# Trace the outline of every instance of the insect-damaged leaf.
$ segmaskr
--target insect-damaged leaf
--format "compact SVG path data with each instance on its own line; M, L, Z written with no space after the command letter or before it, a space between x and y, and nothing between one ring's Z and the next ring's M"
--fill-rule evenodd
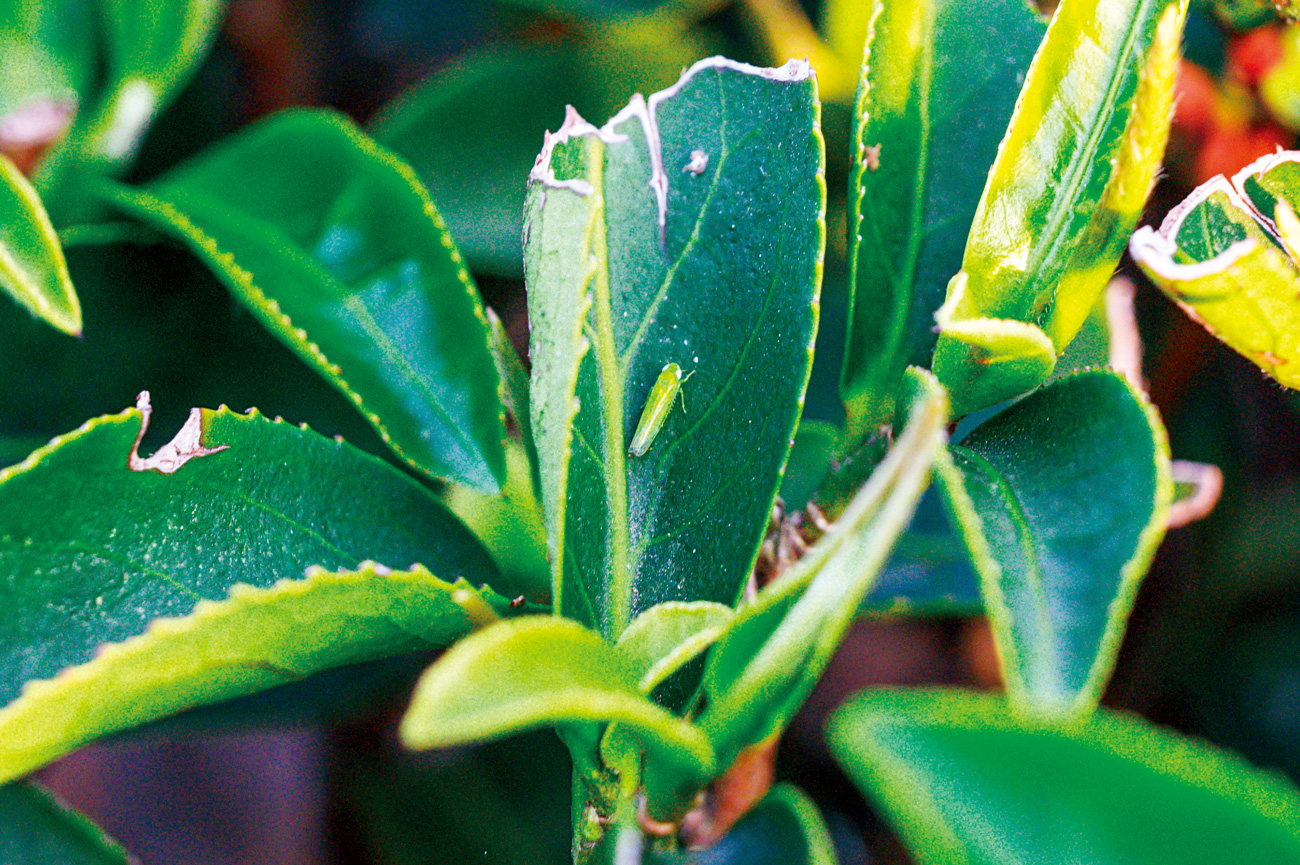
M7 575L0 596L0 779L17 777L89 739L193 705L258 690L328 666L449 641L470 627L448 583L464 577L476 586L495 579L495 569L483 548L421 485L377 459L299 427L227 411L196 411L177 439L146 460L132 453L142 416L133 410L91 421L0 474L0 568ZM369 559L400 569L421 561L446 581L424 571L386 577L385 568L368 566L359 574L302 576L310 565L346 571ZM481 598L466 608L480 619L492 618Z
M1058 355L1078 331L1111 274L1145 202L1167 138L1173 95L1173 82L1187 0L1062 0L1034 61L980 201L959 274L951 281L945 303L936 314L941 333L931 367L951 393L955 417L1015 397L1048 379Z
M849 328L841 381L851 437L860 439L891 417L895 392L906 365L928 366L935 346L934 314L943 301L948 280L961 268L963 250L984 186L1029 64L1044 35L1045 25L1023 0L915 0L911 2L875 2L857 93L849 199Z
M104 193L114 205L188 244L267 328L349 398L401 458L420 471L495 493L504 477L501 406L482 305L460 257L428 197L407 166L359 132L348 120L327 111L284 112L238 135L167 174L144 190L105 185Z
M532 409L557 608L614 639L639 612L668 599L734 602L753 561L778 484L810 369L824 236L823 158L814 80L805 62L763 70L716 58L696 63L675 87L631 104L599 130L573 113L548 141L532 175L528 200L526 259L532 339ZM689 373L676 406L643 456L629 456L628 444L656 379L669 362Z
M1220 339L1288 387L1300 386L1300 268L1300 224L1295 214L1300 202L1300 152L1285 151L1262 158L1243 169L1229 181L1220 175L1199 187L1166 217L1158 232L1146 226L1132 235L1131 254L1154 283Z

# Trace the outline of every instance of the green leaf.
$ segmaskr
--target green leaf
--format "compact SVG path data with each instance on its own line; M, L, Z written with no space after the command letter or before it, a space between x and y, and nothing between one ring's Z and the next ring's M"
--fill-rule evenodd
M781 481L780 496L788 512L802 510L813 497L831 472L833 459L840 437L840 431L833 425L822 421L801 419L791 449Z
M508 4L532 9L563 19L575 19L579 22L594 23L605 21L619 22L642 15L665 24L675 20L688 20L704 16L724 5L724 0L504 0Z
M483 543L501 570L502 578L493 585L500 592L512 597L523 595L532 601L545 602L550 596L549 566L546 560L546 538L539 504L534 491L528 458L523 445L509 438L505 443L506 463L506 481L499 495L488 495L461 485L450 485L444 495L444 503Z
M588 116L606 116L619 109L633 92L647 92L670 85L691 61L710 52L694 30L683 34L678 27L620 25L583 34L583 39L549 44L498 44L465 53L388 105L370 127L375 138L410 164L427 188L472 270L516 278L523 276L522 234L527 174L536 158L543 130L556 127L569 103ZM483 147L484 133L491 135L492 147Z
M1235 757L1128 716L1103 711L1083 723L1062 726L1016 716L995 698L963 692L881 690L863 694L837 711L828 732L831 751L862 791L882 806L920 863L1094 862L1109 865L1157 865L1300 861L1300 798L1293 787L1275 775L1261 773Z
M889 556L895 540L907 526L919 498L928 483L931 463L943 449L947 419L945 393L931 375L917 369L908 374L907 423L887 457L832 527L791 570L765 588L755 602L742 608L710 654L703 681L709 702L699 721L718 751L720 765L727 766L741 749L779 732L792 717L820 677Z
M532 433L529 385L529 375L513 346L502 322L491 308L485 308L489 346L500 383L500 401L518 427L520 437L530 463L535 463L535 446Z
M892 416L895 391L907 364L928 366L935 346L934 313L942 304L949 279L961 268L963 249L985 184L1030 62L1043 37L1045 24L1023 0L921 0L911 3L876 0L858 86L849 189L849 327L841 380L851 438L858 441ZM842 17L868 4L852 3L836 14Z
M1243 169L1229 181L1220 175L1200 186L1165 218L1158 232L1144 226L1133 235L1130 246L1134 258L1153 282L1214 335L1286 386L1300 387L1300 299L1300 267L1295 256L1300 250L1300 224L1294 216L1300 201L1300 152L1285 151L1262 158Z
M14 783L0 787L0 824L5 828L0 834L0 861L8 865L126 865L133 861L126 852L82 815L68 808L42 788L33 784Z
M940 462L941 485L980 579L1011 702L1020 711L1086 713L1095 707L1111 671L1136 592L1165 530L1172 495L1167 438L1154 408L1125 378L1108 371L1091 371L1060 379L999 413L951 448L951 464Z
M655 606L639 615L622 634L615 646L615 651L625 659L636 677L639 690L647 695L672 674L708 649L722 632L733 616L732 608L724 605L705 601L690 602L670 601Z
M48 131L31 142L37 145L47 143L63 131L61 127L76 109L90 86L94 77L96 0L50 0L15 2L11 1L0 6L0 117L24 116Z
M1162 156L1171 114L1174 78L1187 0L1062 0L1036 56L981 199L959 273L936 317L941 331L932 367L950 391L956 417L1016 396L1048 379L1056 358L1077 332L1110 276L1141 211Z
M570 620L551 616L532 616L497 623L457 643L423 675L399 730L403 742L414 749L447 746L495 738L537 726L583 722L617 722L622 732L635 738L652 759L686 770L701 784L708 780L714 768L714 754L706 738L697 728L651 703L638 690L636 672L626 659L595 633Z
M687 854L684 861L693 865L784 865L837 865L838 861L830 834L814 803L801 791L789 784L778 784L720 841L711 849Z
M0 225L0 287L35 315L69 335L80 335L82 328L81 310L56 233L36 191L8 158L0 153L0 211L6 215Z
M327 111L298 110L278 114L179 167L143 191L107 184L101 190L112 203L148 224L187 243L271 331L354 402L382 437L406 463L428 474L496 493L504 476L501 407L481 302L459 255L424 190L405 165L362 134L348 120Z
M210 47L225 8L224 0L104 0L99 4L107 38L107 79L97 105L78 119L61 148L42 169L39 186L49 188L72 161L88 163L98 170L118 171L129 164L151 122L189 80Z
M735 603L764 533L809 374L824 242L824 176L814 81L806 62L767 71L715 57L695 64L677 85L644 101L638 97L600 130L571 113L559 131L550 136L531 176L526 233L526 264L532 332L532 408L557 609L615 639L638 613L668 599ZM681 386L682 397L644 456L629 457L627 445L655 381L668 363L677 363L690 377Z
M534 498L540 499L541 483L531 417L530 377L504 326L494 311L489 307L484 307L488 326L489 346L500 382L500 394L501 402L518 429L518 435L523 447L533 488Z
M939 486L932 486L922 495L908 530L899 537L892 556L863 604L862 612L871 615L961 616L976 615L983 611L978 576L970 560L965 544L953 526L953 520Z
M293 582L311 565L348 570L369 559L397 568L424 561L448 581L466 578L478 585L495 578L495 569L477 541L417 483L380 461L303 429L225 410L195 412L176 438L148 460L136 457L133 442L143 429L136 410L96 419L0 473L0 568L8 575L0 596L0 751L0 778L15 778L91 738L184 708L263 688L332 665L449 640L468 628L461 606L482 621L492 617L483 600L464 597L423 570L382 580L386 567L368 566L361 574L333 576L316 572L305 582Z

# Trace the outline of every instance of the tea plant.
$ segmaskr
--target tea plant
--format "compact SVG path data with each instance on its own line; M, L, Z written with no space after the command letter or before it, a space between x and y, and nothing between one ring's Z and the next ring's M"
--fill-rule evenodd
M840 707L827 733L833 754L922 862L1284 862L1300 858L1300 801L1291 785L1199 742L1099 706L1137 590L1166 528L1198 507L1176 497L1165 428L1142 390L1118 293L1105 291L1151 189L1166 142L1187 0L1062 0L1049 24L1020 0L878 0L863 9L832 3L833 44L865 38L853 112L847 203L849 314L841 386L847 420L840 430L800 421L816 343L826 243L827 182L817 75L805 59L766 69L713 56L597 127L572 109L545 141L527 181L522 247L531 332L526 372L415 169L445 92L421 92L391 108L368 135L339 114L313 108L277 113L142 184L121 180L150 122L202 57L220 9L213 3L102 3L103 34L75 1L12 5L0 33L27 73L8 72L0 112L56 127L23 168L0 157L6 215L0 285L38 318L74 334L83 318L62 246L168 240L191 251L268 331L353 404L397 464L254 411L196 409L173 439L147 458L138 451L153 411L147 392L122 413L94 418L0 473L0 774L0 851L6 861L123 862L126 854L23 777L83 744L163 717L364 660L445 647L413 692L399 734L410 749L477 743L539 726L554 727L573 758L572 856L576 862L835 862L819 811L797 788L772 784L773 749L863 610L947 605L941 576L884 592L878 580L931 482L978 579L1006 693L873 688ZM1295 347L1296 223L1290 153L1203 188L1161 228L1133 236L1133 255L1162 286L1286 384ZM490 266L512 266L490 231L470 239ZM549 579L536 580L540 537Z

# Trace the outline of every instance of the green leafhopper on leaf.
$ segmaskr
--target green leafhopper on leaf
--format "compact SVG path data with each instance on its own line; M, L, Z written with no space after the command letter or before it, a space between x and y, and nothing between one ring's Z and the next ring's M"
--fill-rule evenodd
M682 383L693 374L694 370L684 376L679 365L671 362L663 367L650 393L629 448L630 453L635 456L643 456L649 448L668 416Z

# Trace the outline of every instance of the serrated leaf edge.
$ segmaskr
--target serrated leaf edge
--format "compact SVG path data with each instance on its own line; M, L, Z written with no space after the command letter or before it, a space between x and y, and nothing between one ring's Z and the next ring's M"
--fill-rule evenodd
M867 750L890 769L868 773L881 781L892 781L893 790L877 789L875 795L898 806L904 801L902 794L926 793L902 762L891 759L871 744L852 738L853 732L866 731L891 723L884 713L908 712L906 723L978 732L991 730L1052 736L1118 757L1157 773L1250 807L1300 836L1300 798L1295 787L1280 774L1262 771L1235 754L1206 741L1184 736L1127 713L1108 709L1068 722L1007 712L1007 705L998 697L952 688L912 688L883 687L852 697L838 708L827 726L827 740L837 761L843 765L842 752ZM929 796L922 801L911 800L906 810L932 815L925 819L898 820L899 825L924 824L930 832L938 825L958 844ZM862 719L860 705L884 701L890 708ZM1237 779L1222 777L1237 772ZM1153 740L1162 747L1152 748Z
M0 709L0 730L19 721L32 702L57 702L69 693L95 687L98 679L105 671L133 661L137 656L145 655L161 642L182 638L208 623L249 608L306 596L323 587L342 586L367 578L378 578L414 586L427 585L430 589L446 593L449 601L459 607L466 618L466 633L474 627L473 610L465 610L466 602L455 598L457 590L467 590L476 598L501 610L508 609L508 603L487 588L475 589L463 580L447 584L420 564L398 572L368 560L351 571L330 571L318 566L308 567L302 578L282 578L264 589L243 583L234 583L223 600L200 599L188 615L152 619L142 633L119 642L102 644L91 661L64 668L51 678L30 680L24 684L18 697ZM21 752L35 752L41 756L9 764L4 774L5 781L20 776L77 747L115 730L101 730L78 741L57 742L54 747L22 747ZM267 665L261 668L289 683L315 670L301 672ZM187 672L192 677L217 666L206 660ZM204 705L206 701L198 700L188 706ZM128 723L116 730L130 728Z

